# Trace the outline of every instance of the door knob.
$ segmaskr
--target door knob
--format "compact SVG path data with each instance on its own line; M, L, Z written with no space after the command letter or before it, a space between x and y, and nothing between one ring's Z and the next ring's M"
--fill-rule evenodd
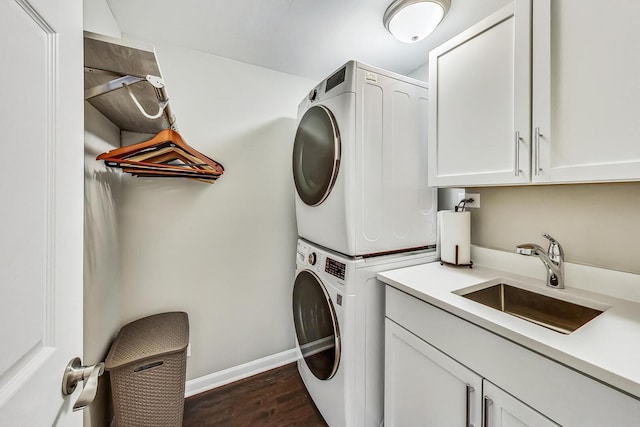
M85 381L83 389L81 393L73 407L73 411L77 411L83 409L93 401L96 395L98 382L98 377L104 373L104 363L98 363L94 365L82 366L80 358L76 357L69 362L64 373L62 385L62 391L64 396L72 394L75 390L79 381Z

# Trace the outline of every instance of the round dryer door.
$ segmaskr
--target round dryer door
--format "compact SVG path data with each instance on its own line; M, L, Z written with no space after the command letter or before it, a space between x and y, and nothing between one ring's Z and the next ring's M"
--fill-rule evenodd
M293 307L294 321L297 338L302 355L311 372L320 380L327 380L333 377L338 368L340 357L340 337L337 319L334 308L329 295L318 277L310 271L304 270L297 275L294 283L293 296Z
M312 107L305 113L300 121L296 134L293 151L293 172L296 189L299 196L308 206L316 206L323 202L331 191L337 177L340 161L340 139L338 127L334 117L330 110L323 106L318 105Z

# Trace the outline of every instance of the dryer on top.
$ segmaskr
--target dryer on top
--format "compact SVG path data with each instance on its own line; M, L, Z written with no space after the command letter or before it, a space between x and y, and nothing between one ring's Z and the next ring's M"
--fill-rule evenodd
M360 63L351 61L314 88L298 107L298 124L293 151L293 173L296 190L296 212L299 237L350 256L367 255L435 246L437 199L436 190L427 186L427 126L428 90L425 83Z

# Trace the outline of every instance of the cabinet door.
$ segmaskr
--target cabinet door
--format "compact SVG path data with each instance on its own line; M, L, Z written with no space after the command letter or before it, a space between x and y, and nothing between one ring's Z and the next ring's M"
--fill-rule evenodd
M480 427L481 411L480 401L482 381L479 376L387 318L385 324L386 337L385 348L385 427L453 426L472 426Z
M430 52L429 59L430 76L429 125L429 186L460 186L529 183L530 179L530 124L531 98L530 81L531 0L515 0L514 2Z
M483 380L483 427L549 427L558 425L528 406L486 380Z
M536 182L570 182L635 180L640 179L640 94L640 55L637 50L640 37L640 5L634 1L621 2L616 6L580 0L533 0L533 7L533 164L534 169L532 180Z

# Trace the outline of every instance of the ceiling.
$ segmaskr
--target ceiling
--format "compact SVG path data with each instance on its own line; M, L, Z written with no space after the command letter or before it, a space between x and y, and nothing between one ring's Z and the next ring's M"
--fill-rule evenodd
M382 17L392 0L134 0L107 0L124 36L147 41L153 44L168 43L320 81L348 60L353 59L403 74L407 74L427 62L430 50L507 4L511 0L451 0L451 8L438 28L427 38L417 43L405 44L394 39L383 26Z

